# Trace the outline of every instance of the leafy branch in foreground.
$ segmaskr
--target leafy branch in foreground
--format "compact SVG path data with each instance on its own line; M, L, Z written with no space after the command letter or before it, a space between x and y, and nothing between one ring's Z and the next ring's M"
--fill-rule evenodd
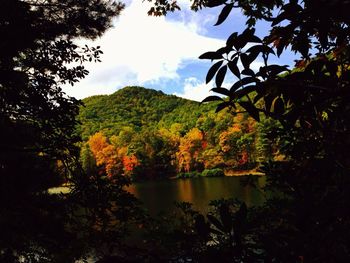
M203 102L215 100L222 101L218 109L241 106L253 117L259 121L262 114L278 120L283 126L275 128L274 135L285 143L281 149L286 157L283 161L266 163L263 168L267 176L268 188L275 193L266 203L264 207L256 212L261 219L255 231L257 243L264 261L293 262L347 262L350 258L350 252L348 248L350 228L350 219L347 213L349 205L350 182L349 178L350 160L347 153L350 145L350 102L350 42L349 26L350 21L347 11L350 6L349 1L300 1L296 0L284 1L280 0L268 1L249 0L245 1L236 0L222 1L192 1L204 8L216 7L221 9L216 25L223 24L236 7L246 16L246 29L241 33L235 32L227 39L225 47L205 53L199 58L212 60L213 64L207 73L206 81L215 80L216 87L212 90L219 95L209 97ZM285 65L270 64L269 57L276 54L277 58L284 54L287 48L293 50L297 59L293 70L289 70ZM267 25L271 30L260 40L253 34L258 21ZM237 79L230 88L221 87L228 73ZM255 61L262 62L263 66L254 71L251 64Z

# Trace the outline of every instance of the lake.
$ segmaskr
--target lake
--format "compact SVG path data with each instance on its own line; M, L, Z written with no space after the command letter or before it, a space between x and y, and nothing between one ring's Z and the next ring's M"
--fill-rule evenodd
M245 202L249 206L263 204L264 198L260 191L250 186L242 186L240 182L243 177L235 176L230 177L207 177L184 179L168 180L141 182L133 184L127 189L141 200L151 215L156 215L162 211L168 211L172 208L175 201L179 202L183 201L192 203L194 208L202 212L208 212L208 203L212 200L224 198L236 198ZM260 187L264 186L266 180L264 176L257 177L257 185Z

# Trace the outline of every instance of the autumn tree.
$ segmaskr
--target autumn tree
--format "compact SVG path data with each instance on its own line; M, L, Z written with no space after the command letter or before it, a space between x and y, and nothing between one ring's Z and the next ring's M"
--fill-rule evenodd
M139 162L133 150L132 153L129 148L131 142L132 137L126 136L130 139L130 143L124 142L125 132L120 132L119 136L112 136L110 140L100 131L89 138L88 145L96 162L96 165L100 167L100 173L105 174L110 177L117 176L124 176L122 175L131 176L135 168L135 167L139 165Z
M203 132L197 128L193 128L182 138L180 139L180 143L179 148L177 153L176 153L178 165L178 171L182 171L187 172L195 170L201 170L202 163L200 160L200 156L201 152L206 146L206 141L205 143Z
M117 149L107 141L107 137L104 136L102 132L98 132L89 138L88 144L94 157L96 161L96 165L102 167L102 173L106 173L108 176L112 176L112 175L117 169L118 162ZM120 172L120 169L117 171Z

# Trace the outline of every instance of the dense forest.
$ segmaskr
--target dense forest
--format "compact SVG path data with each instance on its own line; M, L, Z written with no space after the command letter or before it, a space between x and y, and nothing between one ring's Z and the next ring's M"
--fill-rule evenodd
M221 48L204 53L198 58L212 61L205 82L215 81L214 95L207 98L200 104L142 88L128 87L109 96L94 96L82 102L65 94L61 88L68 83L74 84L89 74L84 66L86 62L99 62L102 51L97 47L77 44L75 40L93 40L103 35L124 8L122 2L102 0L85 1L81 0L3 0L0 12L0 136L0 262L12 263L27 262L131 262L350 262L350 177L350 102L350 5L349 1L281 0L193 0L190 5L192 10L208 9L219 10L216 26L233 21L228 18L240 12L246 19L245 30L239 30L232 23L232 33ZM243 201L230 199L212 201L208 213L195 212L189 203L179 203L170 215L152 219L140 206L140 202L125 190L130 178L159 177L164 175L218 169L247 169L260 163L266 177L266 188L269 192L263 205L249 208ZM148 0L152 5L148 15L160 16L181 9L174 0ZM294 71L282 65L280 58L287 50L292 50L297 58ZM68 194L52 194L47 190L63 181L67 181ZM132 230L139 231L143 241L134 245L127 240ZM228 74L237 80L230 87L222 87ZM270 30L256 34L255 30L260 28L261 23L266 24ZM264 62L258 70L252 64L256 60ZM247 176L247 184L255 185L253 176ZM173 52L164 45L164 51Z
M221 168L227 173L236 170L246 170L257 168L259 163L269 160L275 160L283 157L278 150L278 141L269 136L277 126L277 122L265 120L259 123L247 114L237 112L241 109L235 111L223 110L216 114L217 103L200 103L165 94L160 91L156 91L139 87L126 87L110 95L95 96L84 99L78 118L80 124L77 129L84 141L81 145L81 160L86 173L102 172L110 176L114 174L125 174L137 179L164 178L176 175L181 177L195 175L200 172L205 174L216 168Z

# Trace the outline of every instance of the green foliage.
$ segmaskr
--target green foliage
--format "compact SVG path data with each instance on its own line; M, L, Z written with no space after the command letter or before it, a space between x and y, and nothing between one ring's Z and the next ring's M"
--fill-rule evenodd
M201 176L208 177L221 177L225 175L223 169L217 168L213 169L206 169L202 171Z
M186 109L198 107L199 103L187 101L183 99L173 96L166 96L160 91L149 90L139 87L126 87L109 96L95 96L84 99L83 102L85 106L80 108L80 112L78 120L83 124L77 128L81 133L83 140L87 140L88 137L99 131L104 130L107 136L116 135L126 126L133 127L137 132L146 127L155 127L161 120L163 127L169 127L168 123L184 123L183 118L193 119L185 115ZM174 112L175 108L178 111Z
M182 172L177 174L176 177L176 178L180 179L193 178L197 178L201 176L201 173L197 172L198 171L195 171L191 172Z

